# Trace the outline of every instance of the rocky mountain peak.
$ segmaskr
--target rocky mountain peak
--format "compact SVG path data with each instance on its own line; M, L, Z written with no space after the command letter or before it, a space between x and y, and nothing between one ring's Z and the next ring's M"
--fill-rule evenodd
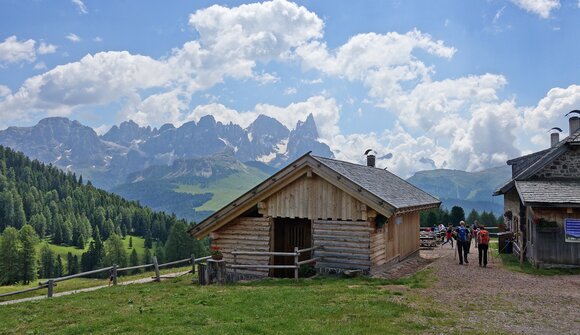
M137 141L142 141L147 139L153 134L151 128L152 127L140 127L138 124L131 120L123 122L118 126L113 126L108 132L101 136L102 140L108 141L119 144L125 146L129 146L132 142Z

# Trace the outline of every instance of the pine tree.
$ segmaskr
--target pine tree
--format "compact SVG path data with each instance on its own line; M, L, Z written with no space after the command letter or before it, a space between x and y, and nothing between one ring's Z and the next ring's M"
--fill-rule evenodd
M35 279L37 271L36 245L38 242L38 238L32 226L25 224L19 232L19 239L21 246L19 254L19 265L21 281L26 284Z
M451 210L450 217L451 222L455 225L458 225L460 221L464 221L465 219L465 214L463 208L459 206L453 206Z
M81 233L79 236L76 244L77 248L82 249L86 248L85 247L85 240L83 235Z
M73 258L73 264L71 268L72 274L75 274L80 272L80 268L78 256L76 255L74 255Z
M133 249L130 256L130 266L134 266L139 265L139 260L138 255L135 249ZM134 273L139 273L140 271L140 269L137 269L132 272Z
M60 255L58 255L56 261L54 272L54 276L57 277L62 277L63 273L63 264L62 259Z
M3 255L0 258L0 284L5 285L12 285L19 281L19 244L18 231L13 227L7 227L0 237L0 255Z
M40 261L39 276L42 278L51 278L55 276L55 263L56 265L55 255L54 251L51 249L48 243L43 243L40 249Z
M149 230L147 230L145 237L145 239L144 244L145 248L151 249L153 247L153 243L151 234Z
M181 220L176 222L173 226L170 231L169 236L165 245L165 256L167 261L173 261L190 257L191 253L192 244L192 240L190 236L187 232L187 227L185 223Z
M129 238L129 249L133 248L133 244L132 237L131 235Z
M68 252L67 255L67 271L66 271L68 275L74 274L73 269L74 266L73 261L73 256L71 252Z
M112 234L105 242L105 254L104 265L109 266L116 264L121 267L125 267L127 264L127 254L125 251L121 238L117 234Z
M143 263L146 264L151 264L152 260L151 250L147 248L146 248L144 252L143 259Z

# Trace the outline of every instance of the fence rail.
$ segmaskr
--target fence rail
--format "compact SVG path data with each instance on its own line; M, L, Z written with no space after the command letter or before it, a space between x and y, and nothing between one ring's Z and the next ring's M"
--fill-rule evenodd
M322 246L316 246L314 247L302 249L294 248L294 252L267 252L245 251L239 251L235 250L231 252L234 257L234 261L232 265L227 265L228 268L232 268L234 271L234 281L238 281L238 276L237 269L294 269L294 279L298 281L299 270L300 266L306 264L315 262L320 259L317 257L302 261L299 261L299 258L302 253L313 251L318 249L322 249ZM283 265L249 264L237 264L237 255L271 256L277 256L294 257L294 264L290 265Z
M195 264L208 259L212 257L210 256L195 258L193 254L190 258L170 262L158 265L156 256L153 256L153 263L141 265L119 268L117 265L66 276L55 278L51 278L44 282L39 282L39 286L23 290L0 294L0 298L29 292L47 288L48 290L47 295L49 298L53 296L54 288L57 282L65 281L76 278L104 272L111 271L111 279L114 285L117 285L118 272L134 270L136 269L154 267L154 273L155 271L154 281L160 281L161 277L159 272L159 268L178 264L191 262L193 268L188 272L195 273Z

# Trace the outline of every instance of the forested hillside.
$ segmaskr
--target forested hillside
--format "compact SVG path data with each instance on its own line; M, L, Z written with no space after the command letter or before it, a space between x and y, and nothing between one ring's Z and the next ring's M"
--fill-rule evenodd
M143 208L136 202L127 201L120 197L98 189L89 184L83 185L82 177L78 177L73 173L65 173L55 167L31 160L22 154L0 146L0 208L0 232L9 225L19 229L26 223L31 224L40 238L51 235L53 243L61 243L83 247L97 226L104 241L113 233L120 235L131 233L142 236L150 234L153 239L166 240L169 229L177 220L175 216L152 212L149 208Z
M117 259L107 259L107 247L112 247L128 234L145 237L145 246L150 249L157 245L153 252L162 255L165 249L189 251L196 248L199 255L201 246L192 240L187 241L188 245L177 248L165 245L174 227L178 227L179 233L184 235L188 223L175 217L140 206L138 202L132 202L94 187L90 183L84 184L82 178L72 173L66 173L55 167L31 160L24 155L7 148L0 146L0 234L0 259L4 259L0 265L0 282L8 268L22 268L24 263L32 263L32 268L36 270L37 260L35 255L23 255L24 249L33 250L25 244L44 240L53 244L73 246L83 250L88 243L88 251L77 261L83 270L89 270L108 262L127 261L128 257ZM10 261L14 266L8 265L5 253L15 253ZM28 256L32 256L32 260L26 260ZM3 280L8 283L16 280ZM170 255L172 259L178 255Z

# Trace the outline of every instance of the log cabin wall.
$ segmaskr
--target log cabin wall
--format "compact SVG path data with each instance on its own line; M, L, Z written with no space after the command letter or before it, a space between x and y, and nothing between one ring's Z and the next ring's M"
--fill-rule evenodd
M378 228L370 235L371 261L372 266L379 266L384 264L387 260L387 253L386 246L387 248L386 237L386 228L387 224L384 227Z
M212 244L220 247L224 255L224 260L229 264L233 264L234 259L231 252L235 250L240 251L254 251L271 252L271 240L272 218L241 217L216 231ZM238 255L237 258L238 264L250 264L269 265L271 256ZM237 273L251 277L268 277L269 269L239 269Z
M260 203L260 212L263 216L297 218L307 218L313 220L319 219L326 220L347 220L354 221L361 220L366 221L366 206L362 203L314 173L306 174Z
M370 270L371 265L370 256L370 238L371 234L374 230L369 222L365 221L343 221L321 220L313 220L313 236L314 246L323 246L323 250L314 250L314 257L320 257L323 259L316 263L316 267L319 271L329 273L337 273L349 269L355 269L362 270L367 274Z

